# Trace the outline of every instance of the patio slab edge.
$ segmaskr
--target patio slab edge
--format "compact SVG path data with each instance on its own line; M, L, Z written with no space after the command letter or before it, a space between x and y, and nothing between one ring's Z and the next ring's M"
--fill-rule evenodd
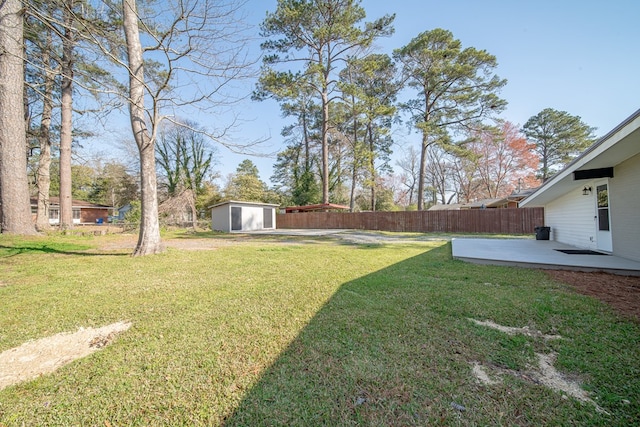
M561 270L585 272L602 272L619 275L628 276L640 276L640 270L618 269L599 267L594 267L576 266L556 264L515 261L503 261L492 259L488 259L464 257L459 257L453 256L454 259L475 264L485 265L509 266L513 267L530 268L548 270Z
M614 255L577 255L561 253L556 249L578 249L571 246L550 240L539 241L530 239L496 239L474 238L454 238L452 242L452 257L470 263L520 267L529 268L594 272L605 272L613 274L629 276L640 276L640 262L621 258Z

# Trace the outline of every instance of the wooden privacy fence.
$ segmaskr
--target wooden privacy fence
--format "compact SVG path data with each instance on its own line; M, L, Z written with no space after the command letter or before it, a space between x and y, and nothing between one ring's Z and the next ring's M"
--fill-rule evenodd
M479 209L440 211L376 212L364 212L350 213L328 212L289 213L277 215L276 226L281 229L355 229L406 232L500 233L505 234L531 234L535 232L535 227L544 225L544 208L515 208L513 209Z

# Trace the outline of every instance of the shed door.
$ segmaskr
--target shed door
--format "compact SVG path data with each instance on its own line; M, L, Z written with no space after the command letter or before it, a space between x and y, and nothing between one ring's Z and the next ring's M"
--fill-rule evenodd
M268 229L273 228L273 217L272 213L273 209L269 208L263 208L263 228L264 228Z
M611 224L610 217L610 210L608 188L608 183L606 183L596 184L596 207L597 211L596 216L596 225L597 247L600 250L612 252Z
M238 231L242 230L242 208L240 207L231 207L231 230L234 231Z

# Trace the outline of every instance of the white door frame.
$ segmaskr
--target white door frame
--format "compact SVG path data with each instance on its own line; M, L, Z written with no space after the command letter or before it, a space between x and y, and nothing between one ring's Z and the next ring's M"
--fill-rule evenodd
M610 187L608 179L595 181L593 190L595 194L595 228L597 249L603 251L612 252L612 235L611 212L610 199L609 195Z

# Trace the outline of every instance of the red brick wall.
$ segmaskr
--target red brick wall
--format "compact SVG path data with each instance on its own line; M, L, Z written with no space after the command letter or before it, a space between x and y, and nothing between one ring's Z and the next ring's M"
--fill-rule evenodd
M103 223L107 224L108 220L108 209L90 208L81 208L81 223L96 223L96 219L101 218L103 219Z

